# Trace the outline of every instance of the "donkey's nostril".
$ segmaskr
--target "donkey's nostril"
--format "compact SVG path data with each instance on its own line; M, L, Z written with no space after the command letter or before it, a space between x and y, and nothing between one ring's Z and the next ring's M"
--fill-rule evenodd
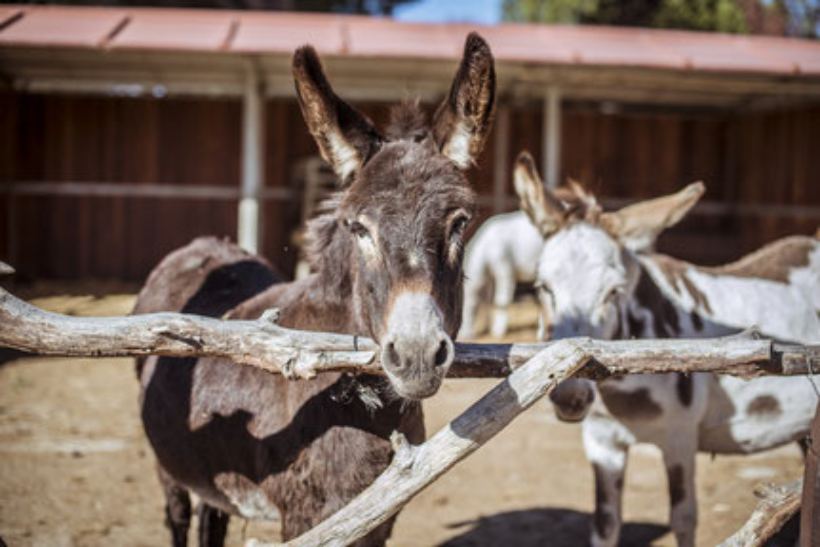
M436 353L434 359L435 366L442 366L448 361L450 350L449 346L444 339L440 343Z
M396 350L394 342L389 342L386 347L387 355L386 353L388 363L390 363L393 367L398 368L402 368L402 361Z

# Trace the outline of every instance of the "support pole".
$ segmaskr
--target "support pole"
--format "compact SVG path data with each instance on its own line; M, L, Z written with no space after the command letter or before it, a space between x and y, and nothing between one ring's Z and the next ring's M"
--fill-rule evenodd
M252 253L258 253L261 246L260 230L261 220L260 199L263 185L264 167L264 97L256 66L253 62L249 61L247 65L243 98L242 128L241 189L238 217L237 240L240 247Z
M18 252L19 239L17 213L18 201L14 195L10 193L7 196L7 212L6 216L7 230L7 246L6 250L9 263L13 264L17 263L19 257Z
M542 132L542 154L543 162L542 171L545 175L546 184L550 188L555 188L559 183L561 148L561 95L559 87L553 86L548 89L546 97L544 98Z
M820 404L818 404L809 438L810 442L805 461L805 470L803 484L801 522L800 531L800 547L820 547Z
M496 115L495 126L494 155L493 188L493 214L499 214L505 210L506 200L506 182L510 176L508 163L509 155L509 145L510 109L508 105L503 103L499 105Z

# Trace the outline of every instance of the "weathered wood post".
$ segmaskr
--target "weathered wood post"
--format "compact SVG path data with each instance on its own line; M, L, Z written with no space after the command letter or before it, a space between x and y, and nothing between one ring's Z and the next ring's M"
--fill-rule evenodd
M806 457L805 472L803 486L801 517L801 547L820 547L820 404L818 404L810 435L811 441Z

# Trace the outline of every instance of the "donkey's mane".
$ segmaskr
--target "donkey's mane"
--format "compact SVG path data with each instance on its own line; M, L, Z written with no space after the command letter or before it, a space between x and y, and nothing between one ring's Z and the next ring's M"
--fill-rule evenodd
M593 194L586 189L582 184L572 179L563 185L554 190L554 195L561 203L565 210L565 223L585 221L596 225L602 212L602 208Z
M386 129L386 135L389 140L411 140L420 141L431 133L431 131L426 114L421 107L418 99L413 100L408 100L391 107L390 112L388 125Z
M333 245L334 242L342 242L345 238L334 238L335 234L339 227L335 212L341 203L342 191L331 194L327 199L321 202L317 208L317 215L307 222L305 234L305 257L312 271L318 273L322 276L322 285L327 291L327 295L335 295L337 299L344 299L351 289L350 277L347 265L349 258L349 247L339 244Z

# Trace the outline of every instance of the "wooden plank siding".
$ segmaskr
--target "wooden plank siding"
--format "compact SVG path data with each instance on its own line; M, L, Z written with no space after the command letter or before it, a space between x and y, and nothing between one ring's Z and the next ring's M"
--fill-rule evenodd
M672 192L695 180L703 180L708 187L703 201L729 204L774 206L789 205L820 208L820 157L817 146L820 141L820 105L805 108L761 113L722 114L718 113L649 113L633 112L606 116L590 108L569 106L564 112L562 175L580 180L598 195L626 199L642 199ZM702 263L715 264L734 259L774 239L795 233L813 234L820 223L816 208L813 216L793 217L771 214L738 214L710 215L694 213L661 237L658 247L661 251Z
M13 113L14 121L3 125L2 143L3 155L2 181L98 182L196 184L237 187L239 174L239 101L179 99L165 100L22 94L3 95L0 110ZM10 258L22 275L33 278L67 278L96 277L134 280L143 278L152 265L169 251L202 233L234 235L236 222L236 207L231 201L173 200L116 197L4 196L14 201L17 238L16 255Z
M727 204L820 207L820 153L820 105L780 111L735 113L635 109L604 115L596 105L567 102L563 111L561 178L574 177L607 198L640 199L674 191L694 180L705 180L708 190L704 200ZM237 99L169 98L160 99L4 93L0 95L0 184L29 181L196 185L239 188L241 105ZM0 190L0 259L11 261L24 278L111 278L140 281L162 256L196 236L207 234L236 237L236 200L230 199L9 195ZM267 101L265 188L289 188L294 192L290 200L266 199L263 204L262 253L288 273L298 257L290 238L299 221L299 188L290 188L292 167L298 160L317 154L294 100L276 99ZM764 214L695 214L660 239L659 250L703 263L716 263L733 259L777 237L793 233L814 233L819 221L815 212L799 218ZM509 166L521 149L530 149L540 166L542 124L541 103L514 104L510 113ZM469 174L476 190L485 200L493 195L493 135L477 168ZM389 119L389 109L382 103L356 104L380 125ZM492 205L484 202L478 221L492 213ZM510 178L505 187L508 198L515 196ZM510 198L503 209L515 208L515 200Z

